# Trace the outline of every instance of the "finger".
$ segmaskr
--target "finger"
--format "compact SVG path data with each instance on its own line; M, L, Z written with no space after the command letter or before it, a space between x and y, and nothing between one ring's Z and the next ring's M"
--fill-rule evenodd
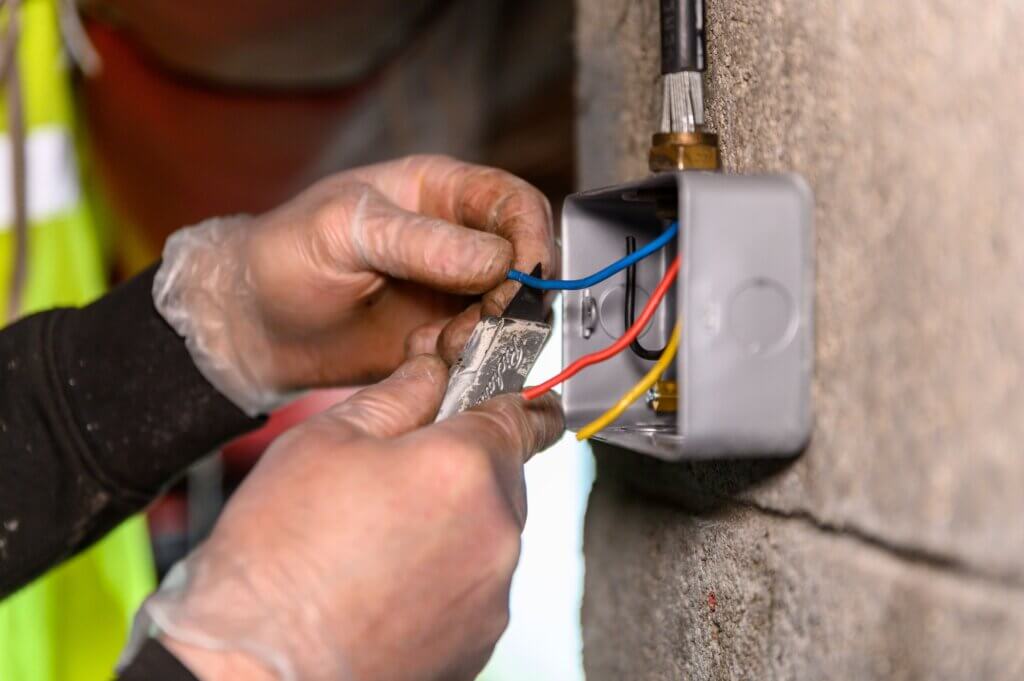
M516 451L520 454L519 463L525 463L534 455L555 443L565 431L564 415L557 395L550 393L540 399L527 401L517 394L501 395L457 416L453 420L477 421L463 427L479 432L483 442L495 451L506 452Z
M499 396L473 408L431 426L424 432L431 437L444 438L476 444L495 456L507 459L521 465L527 461L535 454L556 442L564 431L564 418L557 395L549 394L535 400L527 401L517 394L508 394Z
M429 157L423 161L429 172L424 172L419 201L419 210L424 213L499 235L511 242L515 251L513 266L518 269L531 269L539 263L545 276L552 275L557 261L550 204L542 193L527 182L507 172L492 168L464 163L445 157Z
M550 205L541 192L520 178L501 170L465 163L445 156L415 156L358 170L357 176L375 186L396 204L406 209L502 236L512 243L515 255L512 266L518 269L527 269L541 263L543 275L551 278L557 274L557 248L555 243Z
M523 469L523 464L536 453L553 444L564 431L564 420L559 402L552 394L528 403L517 395L503 395L435 425L423 432L427 437L440 438L449 446L458 442L470 443L487 453L500 487L518 519L521 527L525 524L527 503Z
M405 347L406 358L411 358L423 354L438 354L438 340L444 328L451 322L452 318L448 317L425 324L413 330L406 338Z
M477 303L470 306L450 320L440 333L437 342L437 352L446 363L451 365L458 361L464 348L476 325L481 320L481 304Z
M527 417L531 422L531 436L521 449L519 457L509 456L503 451L492 450L491 455L496 474L509 502L516 514L520 527L524 527L527 517L527 493L523 465L536 453L553 444L564 431L564 419L559 402L553 395L549 395L549 400L534 412L532 403L525 402L517 395L506 395L478 406L475 410L484 414L493 413L499 418L510 418L515 420L523 407L527 410Z
M510 280L506 280L490 291L481 299L481 314L487 316L499 316L503 314L508 305L521 287L520 283ZM545 307L551 305L545 296Z
M459 314L449 320L438 338L436 352L450 365L455 363L461 355L469 338L480 319L485 316L501 316L507 306L507 302L501 301L502 293L498 297L499 303L489 302L486 297L481 303L471 305ZM553 322L550 310L551 298L545 296L545 307L547 311L546 320L549 325ZM508 299L515 295L519 285L515 282L508 282L516 287L509 292Z
M394 204L374 188L367 185L353 214L350 226L353 249L368 269L451 293L479 294L491 289L504 280L512 263L513 247L508 240L497 235L460 226L444 219L408 211Z
M361 434L383 438L397 436L429 423L435 418L447 383L447 368L437 356L422 355L408 361L398 368L391 376L376 384L360 391L346 401L325 412L321 417L344 425Z

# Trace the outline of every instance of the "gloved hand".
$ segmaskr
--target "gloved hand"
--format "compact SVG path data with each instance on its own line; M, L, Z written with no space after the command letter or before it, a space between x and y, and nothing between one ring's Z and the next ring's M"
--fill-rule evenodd
M422 356L405 363L394 375L285 434L271 447L229 503L208 541L186 560L187 586L177 591L160 590L143 607L163 633L163 643L202 679L396 680L471 679L482 668L507 622L510 580L519 555L520 533L526 515L523 464L532 454L552 444L564 429L558 402L551 396L528 403L514 395L503 396L431 426L446 385L447 366L437 357Z
M519 286L504 279L509 268L528 269L540 262L546 275L553 275L557 257L547 199L527 183L499 170L466 164L446 157L420 156L344 172L323 180L284 205L259 217L216 218L174 234L167 242L162 265L154 284L154 299L160 312L185 339L196 365L217 388L250 414L269 411L291 392L308 387L367 383L391 372L404 357L437 349L447 361L454 361L481 313L500 314ZM468 297L483 294L481 304L471 305Z

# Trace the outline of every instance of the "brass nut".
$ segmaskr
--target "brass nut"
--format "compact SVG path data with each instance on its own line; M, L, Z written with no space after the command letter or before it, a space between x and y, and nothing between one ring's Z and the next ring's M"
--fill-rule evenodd
M657 414L676 413L678 406L678 387L676 381L668 380L658 380L647 393L646 400L647 406Z
M649 167L652 172L661 172L683 170L720 170L720 163L717 134L701 132L683 133L674 132L672 133L657 133L653 135L649 156Z

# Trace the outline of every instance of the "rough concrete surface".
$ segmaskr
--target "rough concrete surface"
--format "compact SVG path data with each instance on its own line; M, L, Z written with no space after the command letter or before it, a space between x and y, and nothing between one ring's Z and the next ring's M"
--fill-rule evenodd
M934 680L1016 680L1024 677L1024 652L1019 635L1024 629L1024 592L896 557L841 534L823 533L802 519L780 519L736 507L696 518L641 498L606 481L592 492L586 538L588 566L584 615L585 656L588 679L636 679L674 681L686 679L841 679Z
M672 575L694 565L688 546L724 542L736 550L708 560L737 581L776 578L792 549L782 546L787 537L798 543L807 589L843 607L819 610L819 631L861 637L856 648L893 661L894 670L867 669L835 678L999 678L985 672L988 656L1024 636L1021 619L988 620L977 606L987 592L1010 604L1024 588L1024 49L1024 3L1016 1L904 0L897 2L850 2L846 0L707 0L709 53L706 77L710 128L719 133L728 171L795 170L806 177L816 193L817 307L816 427L811 449L790 464L734 463L670 466L612 453L615 466L603 465L594 497L601 500L611 475L688 509L636 512L620 519L612 500L602 500L588 517L587 665L594 678L617 678L605 658L627 655L617 641L630 633L621 618L643 626L653 597L669 608L672 588L633 592L623 583L614 608L601 601L626 570ZM657 2L653 0L577 0L580 180L585 188L641 176L659 110ZM661 641L658 679L687 668L697 678L730 678L728 660L739 654L770 678L815 678L831 674L795 674L751 643L719 644L720 653L685 647L679 630ZM871 582L888 595L913 582L918 597L899 597L908 610L889 620L906 630L887 643L859 618L879 615L862 602ZM592 538L612 534L621 538L627 524L662 548L646 556L602 549ZM989 641L947 668L913 666L961 646L982 635ZM743 556L744 548L779 559L757 569ZM781 646L800 637L775 631L754 639ZM769 622L795 618L790 605L776 601ZM706 526L690 514L711 505L722 515ZM777 528L769 550L756 533ZM958 617L981 630L956 633ZM647 552L651 545L638 540L630 547Z

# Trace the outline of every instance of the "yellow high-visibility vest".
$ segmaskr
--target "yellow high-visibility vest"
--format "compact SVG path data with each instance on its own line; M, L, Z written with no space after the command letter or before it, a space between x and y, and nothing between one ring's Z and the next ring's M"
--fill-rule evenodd
M87 304L104 290L103 256L99 237L81 184L68 59L63 53L56 0L23 0L20 14L21 36L18 47L26 138L27 210L29 221L28 268L20 306L24 313L60 306ZM0 602L0 681L106 681L113 677L113 667L128 632L133 613L155 584L152 560L144 519L137 517L126 522L93 547ZM7 101L0 106L0 260L0 320L5 319L14 250L11 143L7 130Z

